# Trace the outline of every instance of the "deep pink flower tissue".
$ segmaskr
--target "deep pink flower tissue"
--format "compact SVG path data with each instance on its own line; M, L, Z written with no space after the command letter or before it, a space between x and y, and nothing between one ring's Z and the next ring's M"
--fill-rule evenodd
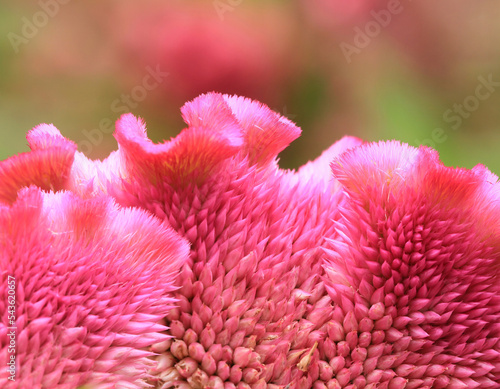
M16 191L20 186L35 184L45 189L62 189L69 174L76 147L56 133L51 126L40 126L28 135L34 152L19 155L0 164L1 185L0 194L0 316L0 388L75 388L80 386L102 388L144 388L150 371L155 366L149 346L169 339L163 318L175 304L172 293L175 288L174 281L189 252L189 245L166 224L141 209L122 209L108 196L100 195L85 200L70 192L47 193L34 186ZM6 370L14 355L15 369Z
M423 147L417 149L395 142L364 144L358 139L346 137L296 172L278 169L276 155L301 133L295 125L259 103L244 98L210 93L186 104L181 110L188 127L173 140L154 145L147 137L144 121L125 114L117 123L116 137L120 148L104 161L90 161L81 154L63 148L56 153L69 168L55 171L51 166L55 158L36 154L63 139L56 130L46 131L35 143L32 158L41 158L45 171L34 183L49 190L67 189L90 202L111 195L120 206L140 208L167 222L191 243L190 257L180 271L175 307L164 314L173 340L160 341L148 348L157 363L143 379L158 388L371 388L497 388L500 384L500 282L499 187L496 176L480 165L472 170L443 167L434 151ZM12 200L17 194L7 185L4 196ZM21 181L15 173L1 173L8 177Z

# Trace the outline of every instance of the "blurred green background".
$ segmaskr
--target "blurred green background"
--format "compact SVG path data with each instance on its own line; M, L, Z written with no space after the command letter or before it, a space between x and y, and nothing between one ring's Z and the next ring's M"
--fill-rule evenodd
M37 2L0 2L0 159L28 150L24 134L39 123L53 123L67 137L78 143L80 150L94 158L103 158L117 147L108 125L127 110L146 119L149 136L156 142L175 136L183 127L179 109L185 101L210 90L243 95L259 100L296 122L303 130L302 136L281 154L280 166L294 168L315 157L337 139L349 133L369 141L397 139L412 145L426 144L437 149L446 165L469 167L481 163L500 174L500 113L500 3L495 0L476 2L461 0L430 1L324 0L253 1L243 0L189 1L118 0L112 1L41 0Z

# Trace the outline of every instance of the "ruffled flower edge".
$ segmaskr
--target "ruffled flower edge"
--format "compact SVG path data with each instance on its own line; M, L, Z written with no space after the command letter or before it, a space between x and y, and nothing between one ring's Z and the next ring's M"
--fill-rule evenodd
M146 348L169 338L164 332L167 328L161 321L176 304L171 293L177 289L176 280L179 271L189 256L189 244L163 222L141 210L120 208L106 195L85 200L70 192L47 193L33 186L21 190L12 205L0 205L0 265L3 280L0 287L2 319L0 326L0 339L7 339L8 332L14 327L17 370L15 383L24 387L75 387L81 385L120 383L129 387L146 387L145 379L155 364L149 357L155 355ZM15 280L14 321L7 326L8 280ZM2 342L0 361L6 367L10 356L7 344ZM3 373L0 380L6 388L10 382Z

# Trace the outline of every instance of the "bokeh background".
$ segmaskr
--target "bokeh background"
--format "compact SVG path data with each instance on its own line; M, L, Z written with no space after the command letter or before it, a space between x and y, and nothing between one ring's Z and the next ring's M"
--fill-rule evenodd
M54 123L64 135L77 142L81 151L94 158L103 158L116 147L111 128L122 112L129 111L146 119L149 136L157 142L174 137L184 126L178 110L185 101L210 90L242 95L259 100L297 123L303 130L302 136L280 155L280 166L294 168L315 157L333 142L346 134L358 136L368 141L398 139L413 145L426 144L436 148L447 165L470 167L482 162L498 175L500 170L500 3L496 0L473 2L466 0L290 0L284 1L256 0L140 0L88 1L66 0L14 1L0 0L0 159L27 150L25 132L40 123Z

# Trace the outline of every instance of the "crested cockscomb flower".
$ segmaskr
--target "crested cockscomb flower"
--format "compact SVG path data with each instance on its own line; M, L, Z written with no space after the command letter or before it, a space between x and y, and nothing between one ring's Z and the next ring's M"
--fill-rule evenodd
M156 146L147 139L143 123L129 114L118 121L116 136L121 147L105 161L91 162L77 152L70 167L55 169L48 163L42 177L51 177L59 189L69 189L83 197L92 197L104 192L113 195L121 205L140 207L167 221L192 243L190 260L183 267L180 275L177 307L165 315L174 341L159 342L151 348L151 352L160 353L158 366L150 372L157 377L149 382L167 387L175 382L182 386L234 386L300 383L307 386L317 379L314 372L308 373L313 356L320 352L322 333L333 310L322 281L322 245L326 237L334 233L333 215L339 198L337 184L329 179L329 161L335 154L361 141L347 138L334 146L315 162L309 164L296 174L279 170L274 157L301 133L296 126L258 103L241 98L210 94L185 105L183 114L189 126L175 140ZM34 130L42 136L34 142L30 134L28 139L34 153L49 153L55 139L62 143L60 134L50 125Z
M16 187L32 183L57 187L65 173L64 165L71 160L71 144L47 128L41 127L30 134L32 145L39 141L44 150L20 155L0 164L2 187L0 195L0 365L0 387L5 388L115 388L138 388L147 386L148 371L155 366L149 346L166 340L164 317L173 306L174 281L189 252L188 244L166 224L140 209L122 209L108 196L101 195L85 200L70 192L47 193L34 186L16 191ZM57 166L59 178L45 174ZM13 354L15 358L15 369L6 369ZM40 133L51 136L40 137Z
M329 364L334 366L340 386L352 383L361 387L418 388L499 388L500 382L500 230L498 222L500 211L498 178L481 165L471 170L447 168L440 163L436 152L427 148L416 149L396 142L388 142L363 146L343 154L331 164L334 176L342 186L345 196L339 208L341 217L337 223L337 235L327 250L326 287L335 304L334 318L337 324L330 333L337 346L337 354Z
M149 372L154 377L148 381L160 388L179 387L212 388L366 388L491 387L500 383L498 332L499 310L497 229L494 224L497 190L496 177L483 168L470 171L444 168L431 151L392 144L364 145L356 138L345 138L296 172L279 170L275 156L300 134L298 127L259 103L244 98L210 93L188 103L181 109L188 127L171 141L155 145L147 138L143 121L126 114L116 124L119 149L104 161L90 161L78 152L65 175L53 174L60 186L88 198L108 193L122 206L143 208L166 221L192 244L190 258L181 269L176 307L166 314L167 333L174 339L156 343L150 348L159 364ZM39 153L48 148L42 141L30 146ZM61 137L55 129L46 137ZM55 172L47 165L46 177ZM414 207L415 217L406 216ZM396 274L387 271L394 264ZM461 249L453 243L460 238Z

